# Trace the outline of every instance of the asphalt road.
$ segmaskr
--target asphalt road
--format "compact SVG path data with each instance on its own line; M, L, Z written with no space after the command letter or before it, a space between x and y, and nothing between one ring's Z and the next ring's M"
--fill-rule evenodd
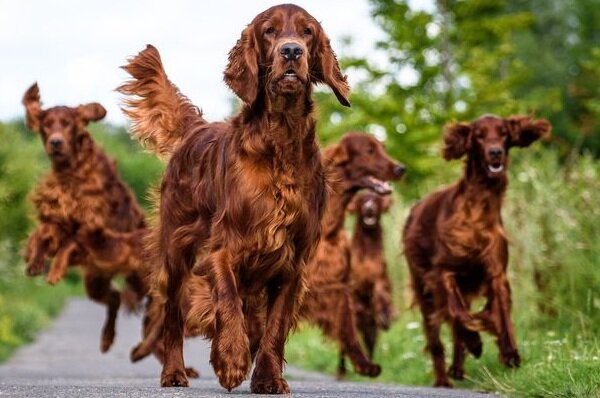
M60 398L101 397L167 397L171 398L188 397L214 397L249 396L249 381L229 393L218 384L208 362L209 344L198 338L186 343L185 349L186 365L195 367L201 374L200 379L191 379L191 388L173 388L165 389L159 387L160 364L152 357L135 364L129 362L129 350L139 340L141 320L136 316L121 313L117 325L116 343L106 355L99 352L99 332L104 319L104 308L84 299L74 299L68 303L63 313L49 329L42 333L34 343L19 350L7 363L0 367L0 397L53 397ZM294 397L443 397L488 398L492 396L467 391L397 386L369 383L339 382L317 373L307 372L288 366L286 375Z

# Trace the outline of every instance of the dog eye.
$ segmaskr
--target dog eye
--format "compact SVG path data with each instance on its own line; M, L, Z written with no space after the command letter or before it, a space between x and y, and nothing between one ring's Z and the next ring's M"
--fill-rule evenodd
M70 125L70 121L66 119L62 120L61 123L62 127L68 127Z
M273 27L268 27L265 31L266 34L273 34L275 32L275 28Z
M312 35L312 30L309 28L305 28L303 32L305 36L306 35Z

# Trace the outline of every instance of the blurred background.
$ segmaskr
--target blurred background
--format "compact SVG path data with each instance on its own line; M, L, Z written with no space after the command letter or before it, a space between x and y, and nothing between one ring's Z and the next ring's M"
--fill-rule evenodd
M297 3L321 21L353 86L350 109L342 108L327 88L317 91L319 134L324 146L337 140L347 130L367 131L383 141L392 155L406 164L409 172L403 182L396 184L395 205L384 221L387 259L400 318L383 337L375 357L383 366L382 382L432 384L430 360L424 353L419 314L412 309L400 239L401 230L411 205L419 198L461 176L462 162L444 162L440 155L442 125L451 120L469 121L487 112L500 115L529 114L549 119L554 127L550 140L511 153L510 182L503 213L511 247L510 271L518 342L524 361L520 370L505 370L498 364L496 345L488 338L482 360L467 359L468 378L458 386L521 396L600 396L600 125L600 0L350 0L346 1L301 1ZM163 166L129 139L114 88L126 78L118 66L151 42L160 49L169 76L213 121L225 118L237 108L237 101L221 81L227 55L245 25L258 13L277 2L264 1L238 2L225 0L208 4L190 1L56 2L0 0L0 261L0 360L6 359L16 347L28 341L58 313L65 298L80 291L77 273L56 287L45 286L45 281L25 279L21 255L23 243L35 220L27 194L50 167L38 138L25 129L20 98L32 82L39 82L43 102L48 106L99 101L109 110L106 122L91 126L92 135L118 163L119 170L147 209L147 187L159 180ZM304 326L287 343L288 363L333 373L337 362L337 350L314 329Z

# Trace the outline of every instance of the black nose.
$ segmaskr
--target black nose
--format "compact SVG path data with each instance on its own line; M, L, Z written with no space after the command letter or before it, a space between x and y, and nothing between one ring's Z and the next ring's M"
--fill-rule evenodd
M403 175L404 174L406 170L405 166L400 164L401 165L396 165L394 168L394 174L399 177Z
M280 53L286 60L297 60L303 54L303 50L301 46L299 44L293 43L287 43L281 46Z
M498 158L503 154L503 150L502 148L494 147L492 149L491 147L488 151L489 156L493 158Z
M63 142L59 139L55 138L50 140L50 144L53 149L59 149L61 147L62 143Z

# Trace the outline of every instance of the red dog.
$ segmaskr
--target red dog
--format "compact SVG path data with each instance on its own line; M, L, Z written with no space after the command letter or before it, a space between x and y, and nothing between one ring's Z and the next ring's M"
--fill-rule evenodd
M357 373L373 377L379 375L380 367L369 360L362 350L358 337L351 283L350 247L344 227L346 209L356 193L361 189L367 188L383 194L390 193L391 189L385 181L400 179L404 173L404 166L392 160L387 154L382 144L370 135L351 133L344 136L339 143L328 147L324 154L326 159L330 162L329 167L333 188L328 200L322 228L322 237L314 257L309 264L307 282L309 290L301 309L301 317L319 326L325 334L339 344L342 360L347 354Z
M33 200L38 214L39 224L28 240L26 250L27 274L31 276L43 273L46 259L53 258L47 278L49 283L56 284L63 278L69 265L81 265L84 270L85 289L90 298L107 306L107 320L103 328L101 343L101 352L107 351L113 343L115 332L115 322L121 299L119 292L111 286L111 280L117 274L125 275L127 284L124 298L131 300L128 304L135 307L147 291L140 270L141 241L145 225L144 217L132 194L121 180L114 164L94 142L85 127L89 122L102 119L107 111L99 104L92 103L74 108L62 106L42 110L38 86L34 84L26 92L23 100L26 110L27 126L33 131L39 133L46 151L52 163L52 170L35 190Z
M496 336L502 363L510 367L517 367L520 363L511 316L511 294L506 272L508 261L508 245L501 218L501 207L507 184L508 151L513 147L525 147L549 133L552 126L545 120L534 120L529 117L519 116L505 119L495 116L483 116L471 123L456 123L448 125L445 130L443 155L446 160L457 159L467 155L465 174L458 183L430 195L415 205L406 223L403 239L415 296L422 313L424 330L427 341L427 349L432 355L435 374L435 386L452 386L445 369L444 349L439 337L440 326L445 321L451 322L454 346L453 362L448 373L454 378L462 380L464 373L465 348L476 357L481 356L482 346L479 331L486 330ZM475 314L470 314L470 303L478 296L487 297L487 304L483 310Z
M347 106L349 88L320 24L302 8L292 5L279 5L260 13L247 27L231 52L224 80L245 103L240 113L229 122L208 123L167 78L156 49L150 46L124 67L135 79L120 88L121 92L135 97L127 101L127 113L134 122L134 135L160 155L170 158L161 186L159 222L151 238L149 253L160 269L156 281L164 297L163 339L165 358L161 379L161 386L188 386L182 352L186 290L192 273L210 286L210 294L190 310L202 334L212 339L210 360L221 385L229 390L239 385L247 376L256 356L250 389L255 393L289 393L289 386L283 377L284 345L290 328L294 325L299 301L303 294L306 264L318 241L325 199L325 178L315 131L311 94L313 84L325 83L331 87L341 103ZM249 331L247 318L260 318L260 330Z
M349 212L356 214L356 221L350 247L351 255L351 268L350 281L352 288L356 314L357 326L367 350L368 356L372 361L379 330L387 330L395 317L392 296L391 282L388 275L386 262L384 257L383 232L380 223L381 216L389 210L392 200L390 195L383 196L372 192L367 191L354 198L348 208ZM343 353L341 353L338 369L338 378L343 377L346 372Z

